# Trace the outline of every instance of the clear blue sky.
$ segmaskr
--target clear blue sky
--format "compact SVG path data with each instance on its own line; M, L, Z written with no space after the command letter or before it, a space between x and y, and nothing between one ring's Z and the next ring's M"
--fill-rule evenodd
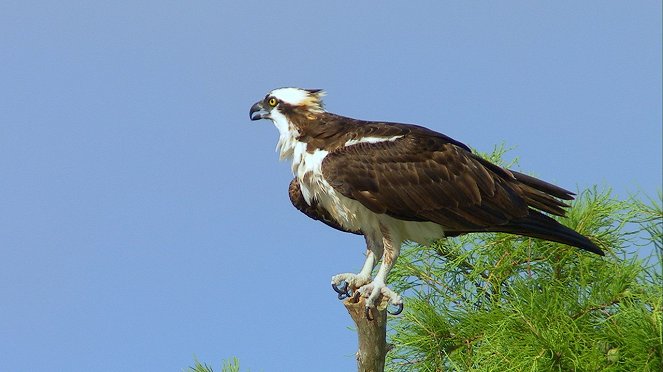
M249 122L249 107L274 87L291 86L326 89L328 110L359 118L409 122L428 126L486 152L502 141L516 148L508 155L521 158L521 169L573 190L607 184L621 197L640 191L654 196L661 185L661 1L438 1L416 5L405 2L217 1L1 1L0 8L0 371L176 371L193 364L193 355L218 367L222 359L237 356L251 371L353 371L356 341L348 315L329 287L331 275L361 268L364 240L337 232L298 213L288 202L289 165L276 160L277 131L269 122Z

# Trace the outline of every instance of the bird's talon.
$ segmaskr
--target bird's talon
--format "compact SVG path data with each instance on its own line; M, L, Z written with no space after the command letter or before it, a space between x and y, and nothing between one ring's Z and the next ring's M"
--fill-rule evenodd
M351 297L352 293L352 291L349 287L347 282L343 281L341 287L340 285L340 289L335 283L332 283L332 287L334 291L338 294L338 299L341 300Z
M355 291L353 291L349 286L346 290L345 294L348 298L353 297L353 294L354 296Z
M341 282L343 283L342 286L343 289L339 288L336 284L337 283L333 283L331 284L334 291L339 294L343 294L346 292L345 288L347 287L347 283L345 282Z
M389 311L389 309L387 309L387 312L392 315L399 315L403 311L404 307L403 303L401 303L397 305L397 309L393 312Z
M340 295L348 293L347 292L348 283L344 281L343 281L340 288L335 284L337 283L332 283L332 287L334 291Z

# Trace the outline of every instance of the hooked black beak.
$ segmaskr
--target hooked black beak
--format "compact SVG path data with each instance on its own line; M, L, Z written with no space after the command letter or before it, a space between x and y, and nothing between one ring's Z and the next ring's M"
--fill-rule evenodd
M269 114L265 109L262 101L258 101L260 102L257 102L251 107L249 116L252 121L269 118Z

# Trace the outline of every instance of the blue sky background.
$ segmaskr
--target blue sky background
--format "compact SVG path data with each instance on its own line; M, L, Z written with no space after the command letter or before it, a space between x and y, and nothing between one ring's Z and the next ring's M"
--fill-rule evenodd
M357 118L409 122L428 126L485 152L500 142L516 147L508 156L521 157L520 168L574 191L597 185L611 186L620 198L639 191L654 196L661 186L661 1L439 1L424 3L361 1L357 2L153 1L3 1L0 11L0 371L176 371L193 364L193 355L218 367L222 359L237 356L251 371L353 371L356 341L348 315L328 286L333 274L360 269L364 247L362 238L339 233L298 213L288 202L289 164L276 161L277 130L268 122L249 122L248 108L274 87L291 86L326 89L328 110Z

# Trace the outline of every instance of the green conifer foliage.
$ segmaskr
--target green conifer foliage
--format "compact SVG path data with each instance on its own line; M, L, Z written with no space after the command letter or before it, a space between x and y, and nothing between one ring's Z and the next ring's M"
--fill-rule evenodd
M663 283L661 257L663 250L662 213L660 202L622 201L614 199L609 191L593 189L582 192L561 222L592 239L607 255L602 257L561 244L505 234L474 234L437 242L428 247L412 245L404 247L396 267L390 277L391 285L406 295L404 315L390 319L390 340L394 349L387 355L389 371L663 371ZM651 250L655 253L645 260L637 253L638 249ZM500 147L490 158L494 161L500 158L504 150Z

